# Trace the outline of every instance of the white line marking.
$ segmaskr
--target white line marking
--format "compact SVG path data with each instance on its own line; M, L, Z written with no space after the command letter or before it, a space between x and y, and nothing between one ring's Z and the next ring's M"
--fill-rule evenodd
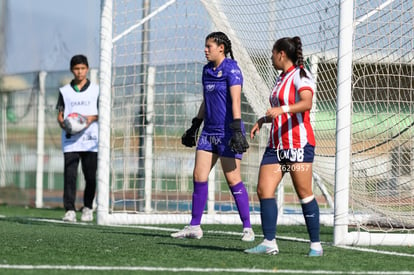
M0 268L7 269L19 269L30 270L34 269L39 270L39 269L48 270L106 270L129 271L159 271L182 272L217 272L221 273L225 272L248 273L273 273L277 272L276 270L258 269L243 269L239 268L234 269L214 268L169 268L157 267L135 266L88 266L80 265L82 266L59 265L0 265Z
M398 256L407 257L414 257L414 254L401 253L397 252L386 251L352 246L335 246L343 249L353 250L372 253L378 254ZM112 227L137 228L147 230L155 230L173 232L181 229L152 226L134 225L109 225ZM241 236L243 234L238 232L220 231L207 230L203 232L214 234L233 235ZM308 243L310 240L300 238L277 236L277 239L291 241L304 242ZM29 218L29 220L46 222L57 223L68 223L61 220L53 219ZM95 224L79 222L72 224L89 225L97 225ZM325 273L328 274L347 274L345 273ZM393 273L377 273L380 274L395 274ZM263 237L263 235L256 235L256 237ZM360 274L358 273L348 273L351 274ZM398 274L407 274L405 273L395 273ZM331 245L330 243L326 243L324 244ZM414 273L406 273L409 274L414 274ZM4 218L1 215L0 218Z
M32 270L85 270L106 271L110 270L113 271L156 271L179 272L217 273L267 273L290 274L296 274L300 273L307 274L335 274L376 275L414 275L414 271L340 271L318 270L304 270L268 269L253 269L233 268L229 269L221 268L169 268L159 267L137 266L88 266L82 265L78 266L62 265L10 265L0 264L0 269Z
M390 255L401 256L410 257L414 257L414 254L398 253L400 252L385 251L370 249L361 247L345 246L337 246L337 247L350 250L356 250L364 252L370 252L380 254Z

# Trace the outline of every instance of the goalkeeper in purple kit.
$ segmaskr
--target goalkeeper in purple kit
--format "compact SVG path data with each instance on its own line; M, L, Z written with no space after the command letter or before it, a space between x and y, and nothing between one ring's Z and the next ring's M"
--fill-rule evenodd
M241 119L241 94L243 79L241 71L233 57L231 42L223 32L212 32L205 39L205 55L208 62L203 69L202 79L203 89L203 99L197 116L192 119L192 126L182 135L182 144L188 147L192 147L197 145L196 150L195 165L193 173L194 189L192 197L192 218L189 225L182 230L170 235L174 238L193 238L200 239L204 235L200 226L202 215L208 198L208 176L212 167L216 164L217 160L220 159L224 175L236 203L243 226L242 241L254 241L254 233L251 227L248 193L241 179L240 166L242 155L249 147L245 137L244 125ZM197 143L197 136L200 126L204 121L204 125ZM227 57L228 53L231 58Z

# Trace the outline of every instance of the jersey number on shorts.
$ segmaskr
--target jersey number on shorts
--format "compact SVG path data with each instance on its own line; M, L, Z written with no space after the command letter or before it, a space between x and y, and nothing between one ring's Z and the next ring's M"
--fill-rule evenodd
M292 162L303 162L304 158L304 149L302 148L290 148L292 149L283 150L279 150L278 156L279 160L279 161L288 160Z

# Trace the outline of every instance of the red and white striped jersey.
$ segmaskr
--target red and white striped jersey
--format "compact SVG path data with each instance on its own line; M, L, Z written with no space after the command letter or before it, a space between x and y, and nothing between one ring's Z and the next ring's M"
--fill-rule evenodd
M315 146L315 140L313 130L310 121L309 110L302 113L285 113L273 119L268 143L268 147L278 149L302 148L308 143L311 145ZM299 101L300 99L299 95L301 91L308 90L312 91L312 95L315 90L315 83L310 72L305 69L308 77L300 77L300 71L299 67L292 66L288 71L278 76L275 86L270 95L269 100L272 107L276 107L286 105L291 105Z

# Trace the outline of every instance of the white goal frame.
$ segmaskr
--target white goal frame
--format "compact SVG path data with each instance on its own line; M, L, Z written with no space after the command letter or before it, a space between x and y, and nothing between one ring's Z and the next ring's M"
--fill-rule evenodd
M353 17L354 3L352 0L340 1L339 38L338 54L337 99L336 149L335 164L335 192L334 235L334 245L410 245L414 245L414 234L389 233L349 232L349 199L351 151L351 122L352 100L351 96L352 84L352 68L353 38L355 25L367 19L362 17L354 23ZM393 0L388 0L378 10L393 2Z
M408 233L391 233L349 232L351 217L349 213L349 203L351 142L351 114L352 64L353 32L357 23L353 20L354 4L353 0L342 0L340 4L339 33L337 89L336 153L335 158L335 200L333 217L321 217L321 224L334 224L334 245L414 245L414 234ZM110 177L109 173L110 157L111 86L112 54L112 46L121 36L112 37L112 0L101 0L101 41L100 64L99 136L98 173L97 212L97 221L100 225L123 224L143 224L172 223L183 224L188 222L189 214L161 214L151 213L151 208L147 205L144 213L123 213L111 214L109 210L110 188ZM213 210L209 210L203 217L203 224L216 223L239 223L239 216L235 214L216 215ZM303 218L286 215L279 215L278 223L291 224L303 223ZM170 1L136 25L140 24L154 16L176 0ZM252 215L252 224L260 224L260 215ZM261 113L261 103L251 106L257 114ZM237 48L238 43L237 36L230 32L231 39ZM239 62L241 67L251 65L248 60L241 59ZM225 18L216 18L223 27L228 27ZM246 85L257 85L260 81L256 82L251 79L252 83L246 81ZM206 5L216 0L209 1L199 0ZM249 59L248 54L242 54L243 57ZM387 1L382 5L386 5L392 1ZM260 100L260 98L256 98L251 101ZM128 30L122 34L127 35ZM133 25L129 31L135 27Z

